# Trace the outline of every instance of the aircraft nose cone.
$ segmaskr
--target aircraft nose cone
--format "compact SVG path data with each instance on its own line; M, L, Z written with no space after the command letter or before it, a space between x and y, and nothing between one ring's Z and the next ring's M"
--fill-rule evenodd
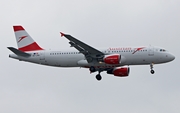
M169 56L170 61L173 61L175 58L175 56L171 54Z

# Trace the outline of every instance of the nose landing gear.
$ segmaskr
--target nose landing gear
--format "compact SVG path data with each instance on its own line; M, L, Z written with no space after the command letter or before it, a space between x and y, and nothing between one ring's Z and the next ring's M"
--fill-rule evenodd
M150 70L151 74L153 74L156 72L153 70L153 63L151 63L150 66L151 72Z
M153 74L156 72L153 70L150 71L152 75Z

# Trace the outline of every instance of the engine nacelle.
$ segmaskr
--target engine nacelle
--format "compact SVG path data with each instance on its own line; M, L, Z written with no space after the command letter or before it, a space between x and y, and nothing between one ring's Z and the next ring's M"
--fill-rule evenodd
M103 60L106 64L110 64L114 65L124 63L125 62L125 58L122 56L118 54L112 54L110 55L105 55L105 58L104 56Z
M111 70L109 70L108 69L107 74L113 74L114 76L121 77L125 77L129 75L130 69L129 67L118 67Z

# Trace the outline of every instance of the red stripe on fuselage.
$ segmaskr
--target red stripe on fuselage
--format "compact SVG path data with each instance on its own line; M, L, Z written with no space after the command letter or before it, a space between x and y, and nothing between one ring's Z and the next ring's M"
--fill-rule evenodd
M142 49L146 47L142 47L140 48L136 48L136 50L131 54L134 54L138 51L142 50Z
M40 46L39 48L39 45L35 42L31 44L18 49L21 51L30 51L43 50Z
M13 26L15 32L18 31L25 30L22 26Z

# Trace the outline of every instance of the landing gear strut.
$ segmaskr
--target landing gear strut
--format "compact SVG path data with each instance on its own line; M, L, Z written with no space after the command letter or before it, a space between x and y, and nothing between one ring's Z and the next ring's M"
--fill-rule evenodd
M153 63L150 64L151 72L150 70L151 74L153 74L156 72L153 70Z

